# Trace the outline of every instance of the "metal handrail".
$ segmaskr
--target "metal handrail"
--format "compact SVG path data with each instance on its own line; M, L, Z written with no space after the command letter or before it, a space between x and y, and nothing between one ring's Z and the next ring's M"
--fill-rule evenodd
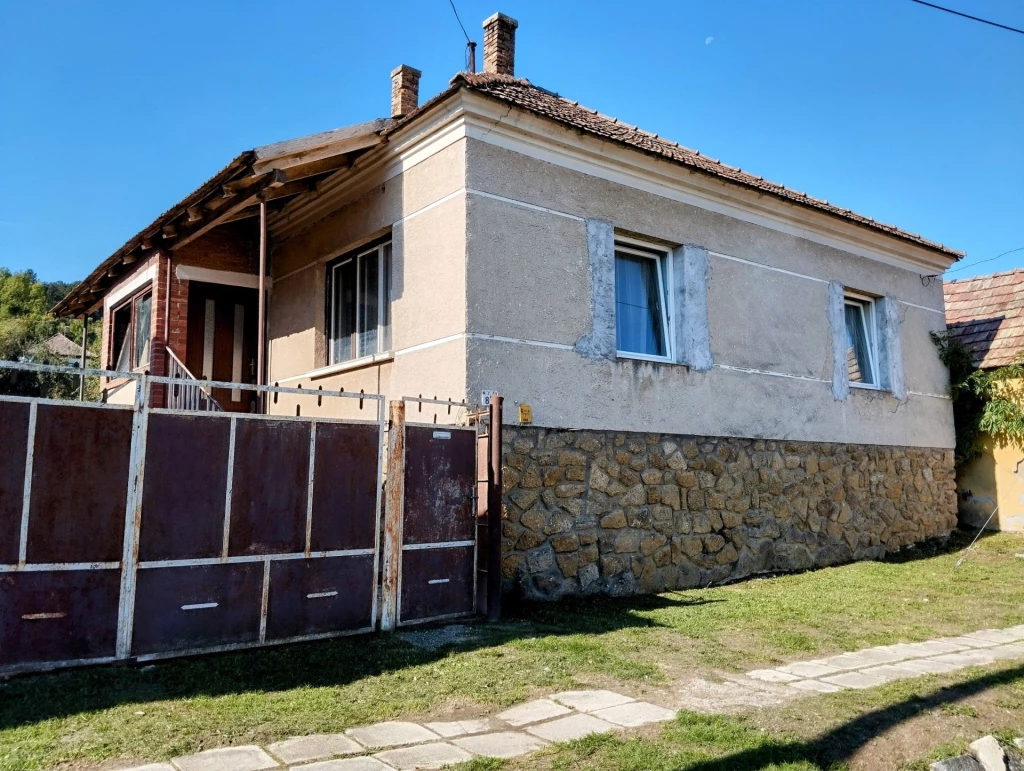
M169 348L165 350L169 356L168 377L174 380L191 381L189 385L175 383L168 386L168 397L167 402L168 408L178 409L219 412L224 410L220 404L213 398L211 390L204 385L205 381L195 377L178 357Z

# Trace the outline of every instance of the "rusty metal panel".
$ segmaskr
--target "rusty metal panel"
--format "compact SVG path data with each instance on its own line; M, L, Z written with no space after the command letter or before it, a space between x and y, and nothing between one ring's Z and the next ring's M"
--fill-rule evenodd
M279 421L249 420L239 418L236 431L231 507L229 551L230 555L246 555L299 552L304 550L308 487L310 424L304 421Z
M264 567L262 561L194 566L146 569L138 571L132 646L132 655L202 648L257 641L259 637Z
M437 543L449 541L472 540L475 536L473 496L475 483L476 431L449 427L406 426L406 459L404 525L403 540L405 544Z
M401 622L406 623L441 616L472 613L474 606L474 546L408 550L402 553Z
M69 661L114 656L116 641L120 570L103 570L49 571L6 573L0 575L0 667L27 662Z
M222 417L172 415L155 413L149 416L139 554L140 560L194 559L221 555L222 547L230 422Z
M294 560L272 561L266 632L267 639L277 639L369 628L372 624L372 600L375 587L374 555L366 555Z
M24 477L27 449L27 437L30 407L28 403L0 402L0 563L16 563L19 556L20 527L23 505Z
M311 550L315 551L372 548L375 543L377 492L377 474L380 431L378 425L344 424L319 422L316 433L315 466L311 534Z
M132 411L67 405L38 404L27 551L27 562L117 562L121 561L133 415Z

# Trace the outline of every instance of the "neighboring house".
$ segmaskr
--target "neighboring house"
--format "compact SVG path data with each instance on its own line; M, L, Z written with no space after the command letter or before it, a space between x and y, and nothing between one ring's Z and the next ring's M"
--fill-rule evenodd
M954 436L946 373L928 334L945 328L941 284L930 279L962 256L960 252L739 170L514 77L515 21L498 14L485 21L484 73L458 73L445 91L419 106L419 72L403 65L392 73L392 117L248 151L127 242L57 306L63 316L104 308L104 365L161 372L181 364L196 376L383 393L390 399L419 395L477 401L486 389L506 396L504 572L526 594L548 597L584 592L624 593L725 580L764 570L798 569L875 556L952 530L956 522L952 451ZM282 399L268 403L270 412L316 414L317 400ZM246 392L213 391L223 409L254 409ZM516 405L532 406L533 425L520 425ZM265 346L256 318L265 312Z
M76 367L82 364L82 344L73 341L62 333L57 333L32 347L29 352L31 358L38 358L43 359L52 364L60 363L69 366ZM94 356L88 354L87 364L95 365Z
M990 370L1019 361L1024 348L1024 268L1009 272L945 282L944 290L948 331L971 351L973 363L981 369ZM990 529L1024 531L1024 448L985 436L983 440L984 454L959 470L958 479L961 517L968 526L980 527L987 522ZM991 517L998 503L998 511Z

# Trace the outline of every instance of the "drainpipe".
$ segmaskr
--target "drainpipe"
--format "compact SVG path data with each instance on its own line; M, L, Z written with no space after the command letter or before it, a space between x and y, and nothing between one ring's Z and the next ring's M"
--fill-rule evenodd
M266 200L260 200L260 207L259 273L258 286L258 329L256 382L258 386L264 385L264 358L265 336L265 283L266 261L266 243L267 239L266 226ZM262 413L263 400L261 392L258 396L258 411Z

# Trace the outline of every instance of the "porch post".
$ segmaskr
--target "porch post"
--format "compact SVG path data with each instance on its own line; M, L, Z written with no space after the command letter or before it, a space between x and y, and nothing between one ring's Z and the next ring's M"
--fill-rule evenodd
M80 366L82 370L80 377L79 401L84 401L85 377L84 370L87 366L87 342L88 320L88 314L84 314L83 319L82 344L81 349L81 359Z
M267 235L266 230L266 200L260 200L260 207L259 273L258 286L258 328L256 384L260 386L264 385L265 312L265 284ZM263 395L261 391L258 397L259 412L263 412Z

